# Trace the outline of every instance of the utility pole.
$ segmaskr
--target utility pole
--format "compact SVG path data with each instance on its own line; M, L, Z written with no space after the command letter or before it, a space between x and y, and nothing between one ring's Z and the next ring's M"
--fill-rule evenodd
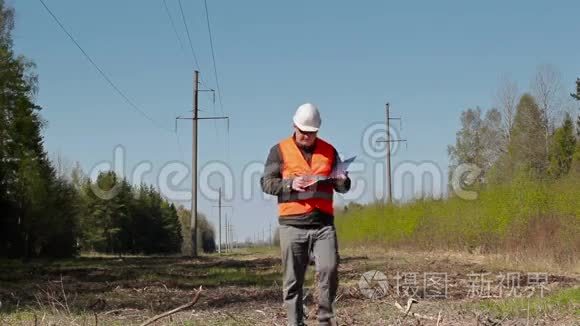
M228 231L228 222L227 213L225 216L225 252L227 253L229 251L228 240L229 236Z
M221 242L222 244L221 235L221 231L222 233L221 226L221 187L219 188L218 207L218 226L219 232L218 249L218 253L221 254Z
M232 249L232 253L236 247L236 239L234 231L234 227L231 223L232 222L232 218L230 217L230 230L231 234L230 239L232 243L231 242Z
M221 238L222 233L221 220L222 220L221 215L222 207L227 207L232 208L232 206L226 205L222 205L222 189L220 186L219 190L218 201L218 205L212 207L218 207L218 254L221 254L221 250L222 236ZM227 228L226 230L226 248L227 246ZM227 219L226 221L226 229L227 227Z
M193 108L193 115L192 122L193 126L192 131L192 166L191 170L192 180L192 194L191 207L192 247L190 256L197 257L197 232L197 221L198 217L197 212L197 165L198 143L198 109L199 81L199 71L195 70L194 73Z
M233 226L231 222L231 216L228 223L228 228L229 246L229 252L232 252L233 250Z
M205 117L201 118L198 114L199 110L198 103L199 92L209 91L214 92L214 89L204 90L199 90L199 70L194 70L193 101L193 109L191 118L178 116L176 119L175 127L177 133L177 120L192 120L193 124L192 133L192 166L191 170L192 178L192 189L191 212L190 230L192 244L191 247L191 252L186 252L185 255L193 257L196 257L198 252L197 243L198 232L197 231L198 227L197 222L198 217L197 210L198 205L197 200L197 190L198 186L197 177L198 149L198 120L208 120L229 119L229 117Z
M386 160L387 188L388 192L386 202L388 204L392 204L392 186L391 165L391 143L400 142L405 142L408 140L402 139L391 139L390 130L390 120L401 120L401 118L396 118L390 117L390 103L386 103L386 140L380 140L376 142L386 142Z

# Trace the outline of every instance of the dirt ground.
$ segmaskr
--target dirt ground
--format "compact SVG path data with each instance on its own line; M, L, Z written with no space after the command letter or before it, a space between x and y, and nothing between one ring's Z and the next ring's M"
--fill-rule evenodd
M154 325L285 325L285 312L282 305L281 264L276 249L241 250L223 256L209 255L194 259L172 257L85 257L73 260L20 262L8 260L0 261L0 325L137 325L151 317L190 302L197 288L203 287L200 299L194 307L159 320ZM491 263L483 256L446 252L432 253L414 253L398 251L371 252L363 248L341 251L340 280L337 303L337 322L342 325L580 325L579 275L574 272L558 271L548 267L546 271ZM305 294L309 325L316 325L315 310L315 274L310 267ZM416 300L406 316L404 311L411 297Z

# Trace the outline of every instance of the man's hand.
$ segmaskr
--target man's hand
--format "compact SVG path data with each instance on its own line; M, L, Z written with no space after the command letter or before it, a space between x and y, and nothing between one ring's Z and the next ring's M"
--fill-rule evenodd
M304 192L305 190L306 185L308 184L308 180L306 177L301 176L294 178L292 181L292 189L298 192Z
M348 177L348 172L346 171L344 172L339 174L334 177L334 179L335 179L340 182L344 182Z
M339 184L343 183L347 178L348 180L348 172L346 171L339 173L332 176L332 180L333 179L335 184Z

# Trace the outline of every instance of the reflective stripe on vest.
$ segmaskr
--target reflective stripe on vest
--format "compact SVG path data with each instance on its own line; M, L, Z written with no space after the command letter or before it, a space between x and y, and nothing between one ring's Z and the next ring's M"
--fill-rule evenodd
M333 200L333 194L328 192L318 191L306 191L304 192L295 192L287 193L283 194L278 197L278 203L285 203L300 200L316 198L320 199Z
M314 150L312 154L310 165L308 164L294 140L292 136L280 142L279 146L283 162L282 171L281 170L283 179L290 179L299 176L319 176L326 177L331 174L334 163L335 150L331 145L321 139L317 139ZM328 214L333 215L333 185L322 182L310 187L304 192L297 192L283 193L278 198L279 217L301 215L310 213L316 209Z

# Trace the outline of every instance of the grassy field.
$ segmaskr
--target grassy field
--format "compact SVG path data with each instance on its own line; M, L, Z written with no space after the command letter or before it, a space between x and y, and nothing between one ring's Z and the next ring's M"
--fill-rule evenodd
M576 318L580 318L580 310L578 306L580 302L580 288L576 287L562 290L558 292L549 295L543 298L516 298L501 300L491 300L479 303L479 307L484 310L489 311L496 315L511 317L515 317L524 315L532 317L542 316L557 311L563 311L570 310Z
M457 250L470 252L497 253L531 263L541 261L548 265L558 265L565 269L578 269L580 258L580 196L579 177L570 177L553 182L533 182L521 179L508 185L491 186L480 191L477 200L469 201L454 197L444 200L425 199L406 204L389 206L379 205L351 209L336 218L336 223L342 243L348 245L371 245L420 250Z
M174 314L159 321L156 325L284 325L285 312L282 306L281 269L277 248L257 248L220 256L208 255L195 259L175 257L85 257L73 260L23 262L14 260L0 260L0 325L137 325L150 317L189 302L198 286L204 287L200 301L192 309ZM414 252L350 246L341 250L340 285L337 306L339 325L416 325L420 319L424 325L435 325L437 321L405 316L394 306L395 302L405 305L411 295L419 301L410 311L430 318L443 317L442 325L474 325L478 319L481 325L491 325L495 321L526 324L528 318L535 325L574 325L579 316L580 294L578 275L572 271L559 273L547 272L543 298L535 291L529 299L531 285L527 283L527 273L536 271L498 263L492 256L448 251ZM373 270L380 271L386 276L388 285L385 296L368 299L359 288L362 273ZM447 297L430 297L424 282L425 273L443 273L447 275ZM502 283L498 276L518 272L520 294L498 297L497 289ZM492 282L491 298L474 295L469 279L475 274L485 274ZM314 274L310 269L307 282L307 308L311 317L310 324L314 324Z

